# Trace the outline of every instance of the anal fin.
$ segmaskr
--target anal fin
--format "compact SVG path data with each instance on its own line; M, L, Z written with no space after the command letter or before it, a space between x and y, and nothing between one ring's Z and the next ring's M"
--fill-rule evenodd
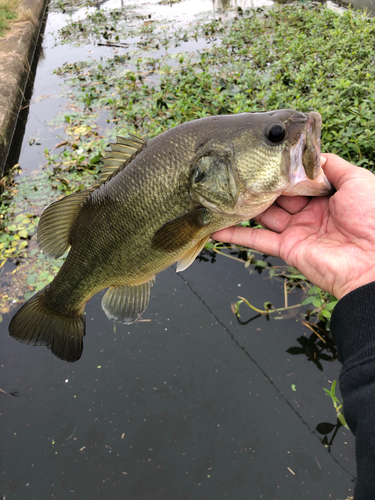
M180 272L185 270L186 269L190 266L209 240L210 239L210 235L208 235L208 236L199 241L196 245L192 248L178 261L177 265L176 272Z
M115 287L110 287L102 298L102 307L107 316L107 318L113 321L126 324L130 324L140 317L147 307L150 299L151 288L155 280L155 277L153 277L145 283L138 285L126 285Z

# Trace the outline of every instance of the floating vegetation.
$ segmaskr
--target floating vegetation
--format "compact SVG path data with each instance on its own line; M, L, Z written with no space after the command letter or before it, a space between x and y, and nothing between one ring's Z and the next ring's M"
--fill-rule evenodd
M323 370L322 362L326 361L330 362L337 359L337 351L334 341L330 334L330 321L333 310L338 301L335 297L309 282L297 269L286 265L274 265L267 260L267 256L255 257L258 252L233 245L214 242L210 242L205 246L205 250L201 255L199 259L215 261L215 255L220 255L238 261L248 269L250 274L254 272L264 273L273 281L282 282L284 290L284 303L277 306L268 301L261 304L251 304L246 297L239 296L237 301L231 304L232 311L240 325L245 325L260 316L264 316L267 320L272 319L277 320L295 317L308 331L313 332L309 336L305 334L297 338L298 346L291 346L286 352L293 355L305 355L308 361L313 362L319 370ZM291 304L290 296L297 288L301 293L303 300L295 304ZM252 221L251 227L257 226Z
M72 20L59 30L59 43L77 44L89 41L103 42L111 40L118 42L123 39L131 37L152 35L156 21L151 20L151 14L142 14L141 5L128 5L115 9L101 9L87 14L85 18L77 20Z
M172 5L178 3L179 3L183 0L160 0L158 3L162 5Z
M287 107L306 112L313 109L320 112L323 118L322 148L337 153L356 164L371 168L374 164L374 141L371 132L375 124L373 110L375 94L372 40L375 34L375 20L349 10L341 14L320 6L309 8L294 5L265 11L261 9L246 11L232 21L223 21L220 17L171 35L161 32L137 41L127 54L108 59L64 65L58 73L65 78L65 90L83 111L105 108L108 112L108 122L129 126L152 136L185 121L209 115L258 111ZM146 57L134 55L132 50L141 43L143 51L164 48L182 40L203 40L207 45L196 54L178 53ZM101 30L97 23L93 23L96 30ZM114 31L113 38L121 36Z
M337 397L335 392L336 388L337 381L335 379L331 385L331 389L322 388L331 399L336 412L337 419L335 424L328 422L323 422L317 425L316 431L323 436L322 440L322 444L324 444L329 452L337 434L338 430L342 426L349 430L346 420L343 413L343 405ZM328 439L328 435L331 434L329 441ZM349 500L353 500L353 497L347 499Z
M101 2L97 0L51 0L49 4L49 10L52 12L71 13L81 8L97 7Z
M350 429L349 428L346 422L343 412L343 408L342 404L337 397L335 393L336 387L336 381L333 381L330 390L325 388L324 389L327 395L331 397L334 407L337 413L337 417L339 421L342 425L348 429Z

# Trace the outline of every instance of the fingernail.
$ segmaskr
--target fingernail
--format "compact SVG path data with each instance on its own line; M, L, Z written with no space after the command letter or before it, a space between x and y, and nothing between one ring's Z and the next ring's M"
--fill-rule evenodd
M327 160L325 157L321 156L320 157L320 162L321 166L324 166Z

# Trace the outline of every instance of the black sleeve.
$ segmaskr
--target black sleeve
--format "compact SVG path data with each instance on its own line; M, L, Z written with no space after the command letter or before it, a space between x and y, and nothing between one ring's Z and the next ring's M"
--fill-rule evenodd
M375 281L355 290L342 298L335 307L331 322L331 332L336 342L340 359L343 365L340 375L340 387L343 400L344 415L349 426L356 437L357 480L355 487L354 500L375 500L375 494Z

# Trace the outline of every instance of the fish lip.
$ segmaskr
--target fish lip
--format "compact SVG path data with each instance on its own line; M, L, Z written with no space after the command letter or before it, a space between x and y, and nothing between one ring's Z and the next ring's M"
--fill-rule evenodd
M309 134L316 151L318 160L319 162L321 151L321 140L322 118L320 113L311 111L308 115L307 125L307 129L306 134ZM320 161L319 166L320 168Z
M321 115L316 112L310 112L307 116L307 122L305 130L297 141L290 149L290 176L288 185L281 195L290 196L302 195L309 196L326 196L332 194L334 190L326 177L320 164L320 140L322 120ZM303 157L305 161L309 160L309 164L303 165ZM315 150L309 151L312 146ZM310 156L305 154L310 152Z

